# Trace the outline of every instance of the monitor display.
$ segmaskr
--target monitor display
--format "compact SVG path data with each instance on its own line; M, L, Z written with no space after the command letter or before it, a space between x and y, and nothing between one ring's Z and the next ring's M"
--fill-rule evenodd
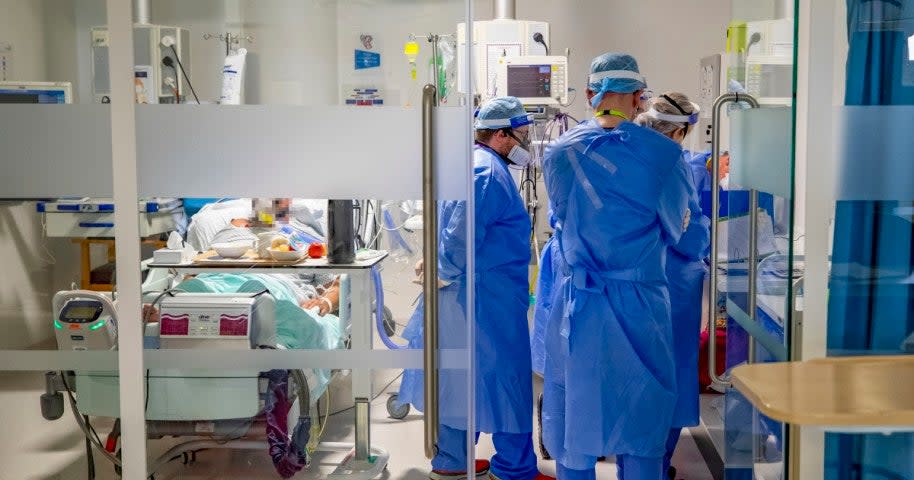
M67 308L64 314L67 318L76 319L94 319L98 312L98 308L90 305L91 306L78 306Z
M552 98L552 69L550 65L507 65L507 81L508 95L521 98Z
M0 88L0 103L5 104L66 104L66 93L63 89L59 90L42 90L14 89Z

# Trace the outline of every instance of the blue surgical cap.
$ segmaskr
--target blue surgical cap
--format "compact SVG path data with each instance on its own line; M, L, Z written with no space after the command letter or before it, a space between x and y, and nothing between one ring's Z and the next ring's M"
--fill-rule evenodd
M495 98L486 103L477 111L476 116L475 129L480 130L496 130L504 128L517 128L532 123L529 116L524 108L522 103L515 97L506 96Z
M647 88L646 80L640 73L636 59L630 55L619 53L606 53L595 58L592 62L588 84L588 88L597 94L592 98L592 106L596 109L606 92L626 94Z

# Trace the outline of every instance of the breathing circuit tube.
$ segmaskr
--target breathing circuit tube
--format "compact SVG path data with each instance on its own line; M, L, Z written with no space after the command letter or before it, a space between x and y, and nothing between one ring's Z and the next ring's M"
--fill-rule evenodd
M385 328L384 319L384 298L382 281L380 272L376 267L372 267L372 277L375 288L376 305L375 309L376 325L376 329L382 341L387 348L393 350L398 350L404 348L392 341Z

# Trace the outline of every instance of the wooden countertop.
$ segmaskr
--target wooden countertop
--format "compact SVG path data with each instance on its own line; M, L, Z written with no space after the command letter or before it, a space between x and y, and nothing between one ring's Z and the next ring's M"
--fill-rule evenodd
M887 427L892 430L914 431L914 355L902 356L842 357L799 362L744 365L733 370L732 384L762 413L778 421L805 426L818 426L835 431L853 431L857 427Z

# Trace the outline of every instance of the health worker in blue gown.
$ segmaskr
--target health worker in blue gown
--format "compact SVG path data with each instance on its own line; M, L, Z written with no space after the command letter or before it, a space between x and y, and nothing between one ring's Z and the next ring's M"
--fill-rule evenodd
M527 314L529 303L530 219L509 168L523 168L531 162L529 131L531 120L520 101L513 97L499 97L483 105L477 114L474 154L475 216L475 352L476 426L480 432L492 433L496 453L491 462L477 461L477 475L486 474L501 480L528 480L549 478L539 474L532 439L532 374ZM466 348L466 307L467 205L466 201L445 201L440 205L439 262L440 349ZM443 368L440 372L440 401L441 423L437 455L432 461L432 479L440 480L466 478L467 371ZM401 385L400 401L424 410L422 371L406 371ZM422 347L422 317L420 304L404 334L413 348Z
M531 352L534 372L542 376L544 372L545 362L545 349L544 338L547 319L550 314L555 293L553 287L556 268L560 269L560 252L556 245L556 239L553 235L544 245L540 257L537 281L534 292L535 303L534 307L533 330L531 337ZM555 229L555 219L550 208L548 217L551 228Z
M690 223L679 242L668 249L666 269L670 294L674 357L676 365L677 399L664 457L663 470L667 472L668 478L675 478L676 471L671 466L671 459L679 439L682 428L699 425L699 409L698 372L703 286L707 268L703 259L707 257L710 243L710 220L703 216L695 183L696 170L702 179L707 171L703 164L691 169L689 199ZM699 107L681 93L668 92L655 99L648 111L638 116L635 123L665 135L681 145L693 126L698 122ZM681 160L685 166L692 167L696 156L684 149Z
M544 444L556 461L559 479L595 479L595 462L599 456L615 454L624 472L620 478L660 480L662 464L677 397L669 295L665 269L667 249L677 244L689 224L690 172L681 160L682 147L660 133L636 125L629 120L640 110L645 81L633 56L608 52L592 61L587 95L595 112L595 118L567 132L545 152L543 170L556 224L556 234L563 265L552 288L559 290L546 325L543 421Z

